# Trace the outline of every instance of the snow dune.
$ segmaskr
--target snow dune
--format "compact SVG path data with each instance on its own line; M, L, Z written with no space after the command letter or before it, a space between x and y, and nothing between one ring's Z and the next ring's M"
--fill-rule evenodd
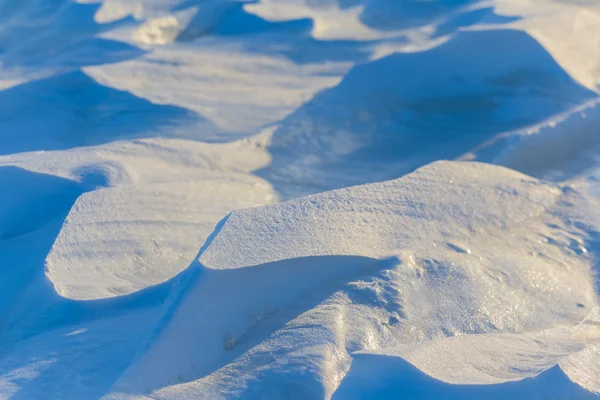
M277 183L282 179L283 185L298 181L305 187L322 182L329 187L338 187L394 178L437 159L456 158L505 133L538 124L553 116L567 112L585 102L598 97L595 93L576 83L532 37L523 32L508 30L461 32L448 42L424 52L394 54L356 67L347 74L338 86L322 92L282 122L274 133L270 148L274 158L272 164L263 172L268 179ZM487 161L490 156L485 154L479 157Z
M592 261L582 251L588 233L581 227L597 204L580 203L580 194L569 188L554 187L502 168L470 163L436 163L398 180L330 192L270 206L237 211L225 218L207 243L168 306L157 331L116 386L117 393L156 393L150 396L250 397L269 392L272 397L312 398L333 396L339 384L352 387L352 372L345 378L355 354L383 354L403 359L435 379L455 384L498 384L536 376L563 362L569 366L566 393L585 393L577 384L595 390L597 380L578 382L579 376L593 376L594 365L568 363L589 345L594 352L600 336L594 314L598 309ZM540 397L546 388L541 384L528 389ZM380 385L398 385L391 376ZM178 380L190 382L163 389ZM569 215L569 221L561 221L556 215ZM379 368L374 357L370 369Z
M82 399L594 399L600 397L600 320L598 255L600 251L600 8L594 0L401 0L55 0L0 0L0 397Z

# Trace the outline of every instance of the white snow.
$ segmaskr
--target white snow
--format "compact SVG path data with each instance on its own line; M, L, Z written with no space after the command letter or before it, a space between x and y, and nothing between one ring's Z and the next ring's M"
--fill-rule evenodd
M215 225L223 215L234 209L269 203L275 196L270 186L265 182L242 175L237 179L234 174L228 174L224 180L222 176L208 176L202 180L178 183L166 183L135 186L131 185L100 190L80 196L73 206L46 260L46 273L60 295L70 298L84 300L127 294L153 284L162 283L186 268L197 252L197 244L205 241Z
M331 397L348 372L353 352L397 354L433 378L456 384L500 383L534 376L558 364L562 358L600 340L600 331L595 325L587 329L579 328L590 312L598 307L591 260L567 245L582 239L586 233L566 226L555 214L572 214L569 224L584 223L582 217L599 205L581 203L576 192L541 183L513 171L481 164L438 162L398 180L338 190L270 206L231 212L201 252L196 265L163 317L159 330L116 386L116 392L150 393L159 388L155 396L213 398L215 392L250 398L273 390L277 399L294 385L293 398ZM167 388L180 374L192 383ZM540 344L528 332L537 330L547 343ZM444 336L456 336L457 345L445 340ZM449 370L453 361L465 370ZM407 353L396 348L418 346ZM438 351L437 340L447 352ZM509 356L509 350L524 357ZM474 346L483 347L477 355ZM479 335L495 333L489 338ZM476 363L489 363L485 368Z
M600 399L600 314L598 268L600 243L600 4L591 0L0 0L0 398L123 399Z

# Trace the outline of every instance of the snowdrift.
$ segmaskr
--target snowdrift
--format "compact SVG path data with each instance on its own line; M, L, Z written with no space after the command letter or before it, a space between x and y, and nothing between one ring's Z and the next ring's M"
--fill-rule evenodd
M588 216L598 205L571 188L546 184L513 171L483 164L438 162L398 180L338 190L269 206L231 212L219 225L169 301L157 330L114 388L114 397L144 394L152 397L237 398L331 398L364 398L394 386L388 398L463 398L510 398L516 393L530 393L532 398L543 398L550 393L591 398L599 386L596 376L598 364L578 361L597 351L600 335L593 260L586 256L590 229ZM545 385L550 378L559 391ZM487 385L475 390L467 385ZM367 378L369 371L379 379Z
M322 0L0 0L0 398L123 399L595 399L600 398L600 324L598 255L600 251L600 7L596 0Z

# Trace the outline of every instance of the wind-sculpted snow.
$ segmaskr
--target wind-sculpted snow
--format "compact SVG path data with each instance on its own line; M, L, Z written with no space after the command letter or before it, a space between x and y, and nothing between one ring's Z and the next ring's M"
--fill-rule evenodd
M77 200L65 222L47 258L46 269L48 277L54 282L56 290L63 296L80 300L101 298L131 293L153 284L164 282L185 268L197 251L197 246L207 238L220 217L233 209L267 203L274 197L267 183L241 175L239 182L231 181L222 184L218 176L204 180L173 184L160 184L106 189L82 196ZM244 193L244 197L239 197L239 193Z
M144 52L137 47L123 42L99 37L98 34L117 27L126 20L115 21L109 24L99 24L94 21L94 15L99 8L99 4L83 4L69 0L33 0L29 1L13 0L4 0L0 5L0 87L4 86L4 81L19 81L39 78L58 71L66 72L82 67L121 61L139 56Z
M600 398L600 313L598 305L600 237L600 6L593 0L0 0L0 398L125 399L562 399Z
M131 139L142 137L177 137L177 131L186 126L193 125L197 129L214 130L209 123L204 122L201 117L185 109L164 105L156 105L125 92L103 86L81 71L76 71L15 86L0 92L0 102L6 105L0 112L0 128L3 133L0 155L41 150L57 150L74 147L95 145L116 140ZM32 119L29 112L32 107L36 110L36 118Z
M511 30L463 32L447 43L428 51L396 54L357 67L350 71L339 85L320 94L282 122L275 132L269 149L274 156L273 164L261 173L276 183L283 181L278 187L285 191L286 183L299 181L304 187L319 184L335 187L393 178L426 163L439 159L455 158L502 133L540 122L598 96L573 81L538 43L525 33Z
M600 136L598 132L600 121L600 110L598 98L568 112L554 117L536 126L525 129L519 134L511 135L508 140L500 137L498 141L506 140L506 145L502 146L500 152L492 158L495 163L507 166L534 176L557 180L562 180L580 175L596 164L597 151L600 147ZM492 147L493 143L484 145L480 151L485 151L486 147Z
M560 390L592 397L585 389L596 391L599 383L593 376L596 366L574 362L589 344L591 352L600 341L593 264L584 247L589 233L579 228L598 203L587 204L574 189L545 184L512 171L480 163L435 163L398 180L338 190L265 207L236 211L224 219L199 254L198 261L170 302L157 331L115 387L115 398L125 394L147 394L153 397L226 398L254 398L266 393L268 398L345 398L342 391L353 385L353 353L360 367L362 354L383 354L403 359L434 379L457 385L499 385L497 398L508 398L502 383L536 377L557 365L569 365L565 372L574 383ZM546 393L541 382L529 389L537 399ZM440 396L458 390L444 386L431 389ZM390 398L408 393L399 386ZM380 384L400 384L389 377ZM419 383L408 381L407 389ZM342 394L334 395L340 383Z

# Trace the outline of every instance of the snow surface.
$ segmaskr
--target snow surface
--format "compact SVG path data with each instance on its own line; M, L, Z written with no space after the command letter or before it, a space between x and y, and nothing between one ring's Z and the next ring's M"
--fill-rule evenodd
M111 0L0 0L0 398L31 399L591 399L600 398L600 314L598 268L600 235L600 4L593 0Z

